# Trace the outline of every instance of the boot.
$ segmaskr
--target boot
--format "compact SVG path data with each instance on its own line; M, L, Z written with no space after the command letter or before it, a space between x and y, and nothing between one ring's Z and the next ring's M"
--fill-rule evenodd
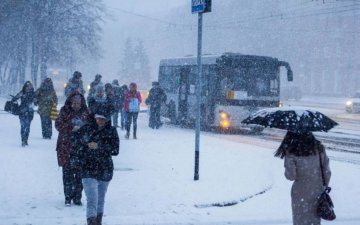
M137 127L135 125L133 128L133 139L137 139L137 134L136 136L137 131Z
M130 134L127 130L125 137L127 139L129 139Z
M73 203L78 206L82 206L82 203L80 199L73 199Z
M87 219L87 225L97 225L97 217L90 217L88 218Z
M67 207L71 206L71 198L66 197L65 200L65 206L69 206Z
M102 221L103 213L98 213L100 214L97 214L96 220L97 224L95 225L102 225Z

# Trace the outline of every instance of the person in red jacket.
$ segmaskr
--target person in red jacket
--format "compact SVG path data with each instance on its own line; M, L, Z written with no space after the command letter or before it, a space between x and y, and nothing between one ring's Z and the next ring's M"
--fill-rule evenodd
M65 205L70 206L72 200L75 205L82 205L81 201L83 185L82 187L81 172L78 168L73 168L70 164L71 137L73 132L79 129L82 125L86 123L89 113L89 111L86 105L85 99L83 95L77 92L73 92L75 93L70 94L66 101L64 106L61 109L58 117L55 121L55 127L59 132L57 141L56 152L57 150L58 165L62 168L63 176L63 180L65 199Z
M137 120L138 114L140 110L140 104L142 100L141 95L139 91L137 91L137 87L136 83L131 83L129 87L129 91L126 93L124 103L124 109L126 113L126 123L125 127L126 129L126 133L125 138L129 140L130 132L130 128L132 121L133 123L133 138L137 140Z

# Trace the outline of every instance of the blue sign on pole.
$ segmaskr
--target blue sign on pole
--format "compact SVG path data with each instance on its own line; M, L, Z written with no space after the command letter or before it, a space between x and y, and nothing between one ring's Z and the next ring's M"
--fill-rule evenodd
M191 3L192 14L193 13L199 13L204 12L205 8L205 0L191 0L192 5Z

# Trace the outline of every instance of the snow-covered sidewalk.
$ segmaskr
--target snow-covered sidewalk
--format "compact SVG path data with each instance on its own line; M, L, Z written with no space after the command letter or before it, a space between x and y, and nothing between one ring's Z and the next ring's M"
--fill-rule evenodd
M147 113L141 113L139 117L138 140L123 140L124 132L118 129L121 140L119 156L114 158L115 170L114 177L109 186L105 207L104 225L164 224L211 224L215 225L230 224L291 224L290 184L283 176L283 161L273 157L273 152L279 143L269 142L262 148L247 141L247 136L222 139L222 135L202 132L200 155L200 181L193 181L194 167L194 131L177 128L166 125L157 131L147 127ZM7 114L0 114L0 204L0 225L76 225L85 224L85 206L64 207L64 202L61 170L57 165L55 148L57 133L55 130L52 140L42 140L39 117L37 114L32 124L28 147L24 148L20 147L20 125L17 117ZM360 224L360 192L358 175L360 170L360 166L337 162L330 162L333 173L331 184L333 189L331 193L338 218L336 222L325 222L322 224L347 225ZM210 205L228 203L239 202L232 206L220 207Z

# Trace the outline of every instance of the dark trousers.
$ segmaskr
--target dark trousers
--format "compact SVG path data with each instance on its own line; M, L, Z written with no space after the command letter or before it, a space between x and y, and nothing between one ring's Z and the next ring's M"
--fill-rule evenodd
M126 129L127 133L131 133L130 132L131 123L133 123L133 134L136 135L137 129L137 124L138 112L126 112Z
M64 191L65 199L71 200L72 199L81 200L83 187L82 182L81 171L70 166L67 166L63 167L63 179Z
M126 112L123 110L120 111L121 115L121 128L124 129L125 128L126 120Z
M51 116L48 116L40 115L42 131L42 134L43 138L51 138L52 134L52 121L50 117Z
M149 127L158 129L162 124L160 118L160 114L161 106L150 106L150 112L149 123Z
M21 127L20 134L21 132L21 138L22 142L27 142L29 137L31 121L32 121L33 117L30 113L25 113L27 114L21 115L19 116Z

